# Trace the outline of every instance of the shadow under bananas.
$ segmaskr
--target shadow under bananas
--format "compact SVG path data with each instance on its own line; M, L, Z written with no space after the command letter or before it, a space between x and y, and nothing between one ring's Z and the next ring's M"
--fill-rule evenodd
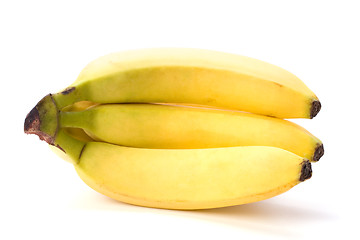
M293 239L308 234L303 232L305 225L312 226L318 223L330 220L331 221L336 219L336 217L328 213L315 210L314 208L300 207L301 203L284 204L279 202L274 199L237 206L195 211L186 213L192 217L198 218L203 221L209 221L218 223L248 231L268 235L280 236Z
M205 222L220 224L252 232L285 237L286 238L295 238L302 234L303 227L307 225L311 226L329 221L336 221L337 217L330 213L323 210L317 210L315 206L307 206L302 203L294 201L290 203L282 199L281 203L274 198L259 202L236 206L202 210L170 210L141 207L119 202L110 198L94 193L90 198L86 197L88 204L84 205L84 201L79 199L78 204L73 203L71 207L79 209L110 211L160 214L166 217L175 217L195 219ZM94 199L90 202L87 200Z
M257 232L261 232L266 234L281 235L285 237L292 237L299 236L299 232L300 226L303 227L308 224L313 225L317 223L330 220L331 221L336 219L336 217L328 213L315 210L314 208L300 207L301 203L286 204L280 203L275 200L265 200L265 201L230 207L197 211L195 216L203 220L212 221L234 227L241 228Z

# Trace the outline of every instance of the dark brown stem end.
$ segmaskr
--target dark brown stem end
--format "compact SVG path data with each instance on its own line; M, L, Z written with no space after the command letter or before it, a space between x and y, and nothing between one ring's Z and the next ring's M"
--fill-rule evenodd
M310 178L311 178L312 174L312 169L311 164L309 160L306 160L302 162L302 166L300 178L299 180L302 182Z
M315 150L313 157L313 161L319 161L319 160L324 154L324 149L323 144L318 144Z
M49 144L54 145L54 137L47 134L40 130L41 122L39 113L36 107L34 107L28 114L26 117L24 125L24 132L27 134L33 134L37 135L40 139L45 141Z
M40 131L40 118L38 110L37 110L35 106L27 115L24 124L24 132L28 134L31 134L37 131Z
M321 109L321 105L320 101L316 100L312 102L312 105L310 111L310 119L314 118L317 115Z
M37 105L28 113L25 119L24 126L24 132L27 134L34 134L39 136L40 140L44 140L49 144L54 145L55 137L57 132L58 124L58 111L51 94L49 94L39 101Z

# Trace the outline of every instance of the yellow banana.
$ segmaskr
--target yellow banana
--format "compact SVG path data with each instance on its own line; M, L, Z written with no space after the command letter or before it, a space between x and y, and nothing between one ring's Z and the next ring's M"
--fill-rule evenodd
M313 118L321 108L320 102L313 92L297 77L283 69L255 59L224 53L195 49L146 49L112 54L99 58L84 68L76 81L63 91L45 96L30 112L25 119L24 131L29 134L35 134L59 151L62 157L73 164L80 177L91 187L97 191L120 201L141 206L172 209L203 209L238 205L263 200L280 194L312 176L311 161L317 161L323 154L322 142L300 126L280 118ZM172 106L168 104L188 106Z
M60 129L55 139L54 144L66 153L66 158L74 164L76 170L83 181L95 190L114 199L131 204L149 207L172 209L201 209L214 208L237 205L263 200L281 194L303 181L310 178L312 174L311 163L307 160L283 149L263 146L252 146L200 149L151 149L126 147L100 142L83 142L72 138Z
M125 146L147 148L189 149L200 148L209 148L239 146L272 146L282 148L313 161L318 161L322 155L323 149L321 141L302 127L286 120L241 112L226 111L210 109L154 104L108 104L95 106L83 111L73 112L61 112L60 117L60 123L61 127L81 128L94 139Z
M201 209L223 207L243 204L263 200L283 193L311 176L311 166L309 162L298 156L282 149L271 147L256 146L181 150L132 148L97 142L91 142L85 145L80 158L75 165L76 170L83 181L95 190L110 197L126 203L149 207L172 209Z
M250 146L200 149L154 149L125 147L103 142L81 141L71 136L59 126L59 113L56 109L50 95L40 101L37 105L28 115L25 121L24 129L26 133L36 134L42 139L55 146L65 154L64 158L73 163L80 177L91 187L101 193L120 201L141 206L172 209L203 209L230 206L259 201L281 194L301 182L311 177L312 173L310 161L293 153L276 147L260 146Z
M82 70L76 81L63 91L52 96L59 110L78 101L90 101L100 103L119 103L138 102L143 103L152 102L196 104L214 106L222 108L239 110L282 118L312 118L319 112L321 105L314 93L296 76L281 68L262 61L242 56L207 50L174 48L165 48L163 49L145 49L111 54L100 58L92 62Z

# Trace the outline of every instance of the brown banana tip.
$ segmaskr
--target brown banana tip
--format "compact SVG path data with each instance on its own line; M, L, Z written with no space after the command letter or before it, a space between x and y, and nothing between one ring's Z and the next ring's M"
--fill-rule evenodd
M312 160L315 161L319 161L319 160L324 154L324 149L323 144L318 144L316 148L314 153L313 158Z
M40 118L38 110L37 110L35 106L27 115L24 124L24 132L27 134L31 134L35 132L40 131Z
M311 164L309 160L305 160L302 162L302 166L300 178L299 180L302 182L310 178L311 178L312 174L312 169Z
M51 136L41 131L40 128L41 124L39 112L35 106L27 115L25 119L24 126L24 132L27 134L33 134L37 135L40 139L45 141L49 144L54 145L54 138Z
M315 99L312 103L312 105L310 111L310 119L314 118L319 112L321 109L321 105L320 101L316 100Z

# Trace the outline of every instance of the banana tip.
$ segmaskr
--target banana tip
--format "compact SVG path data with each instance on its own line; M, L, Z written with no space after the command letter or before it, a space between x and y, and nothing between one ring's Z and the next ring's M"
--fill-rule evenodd
M35 106L27 115L24 124L24 132L28 134L31 134L35 132L40 130L40 118L38 110L37 110Z
M324 154L324 149L323 144L318 144L316 148L313 156L313 161L319 161L319 160Z
M319 112L321 109L321 104L319 100L314 100L312 103L310 111L310 119L314 118Z
M34 134L38 136L39 136L40 139L45 141L49 144L53 145L54 143L54 138L49 135L45 133L40 130L41 124L41 122L39 112L37 108L35 106L27 115L25 119L24 126L24 132L27 134Z
M299 180L302 182L310 178L311 178L312 174L312 169L311 164L309 160L306 160L302 162L302 166L300 178Z

